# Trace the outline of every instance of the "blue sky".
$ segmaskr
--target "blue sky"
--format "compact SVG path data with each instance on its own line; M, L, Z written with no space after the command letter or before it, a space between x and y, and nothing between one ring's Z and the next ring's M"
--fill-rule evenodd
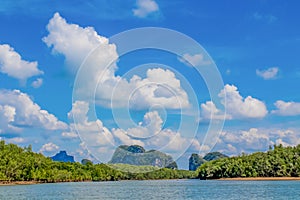
M110 157L115 147L121 144L141 144L147 149L155 148L167 152L177 158L181 167L186 167L188 156L193 152L203 153L213 150L221 151L229 155L237 155L243 152L265 151L272 144L295 145L300 144L300 62L299 58L300 46L300 18L298 10L300 3L296 1L273 1L267 0L245 1L162 1L158 0L96 1L69 1L3 1L0 6L0 23L2 27L0 33L0 138L24 146L32 143L34 150L49 156L64 148L78 160L92 155L105 163ZM180 55L156 49L142 49L122 55L120 51L122 43L114 36L127 30L144 27L159 27L185 34L187 38L191 38L204 48L197 51L182 51ZM211 70L216 68L222 77L222 86L215 90L216 96L212 100L205 79L198 70ZM125 41L130 45L151 38L151 33ZM188 44L183 41L173 41L171 45L185 49ZM95 89L95 99L90 99L85 96L91 89ZM115 60L109 69L104 70L103 66L110 60ZM95 47L95 57L89 54ZM206 133L209 139L203 143ZM139 78L130 81L135 75ZM113 101L110 95L115 95Z

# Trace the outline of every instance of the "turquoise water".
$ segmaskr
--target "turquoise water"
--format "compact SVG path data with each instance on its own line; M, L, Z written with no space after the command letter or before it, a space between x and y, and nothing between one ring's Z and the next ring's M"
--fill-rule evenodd
M134 199L173 200L189 199L193 200L204 199L220 199L224 200L229 199L290 199L295 200L300 199L300 181L211 181L189 180L157 180L153 181L130 181L108 182L69 183L42 184L32 185L0 186L0 199L123 199L130 200Z

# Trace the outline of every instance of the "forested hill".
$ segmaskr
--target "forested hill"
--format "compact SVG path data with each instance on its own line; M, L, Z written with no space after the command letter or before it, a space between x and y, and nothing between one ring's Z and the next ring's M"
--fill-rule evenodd
M225 178L248 177L300 177L300 145L293 147L284 147L281 145L275 146L267 152L259 152L248 155L242 155L237 157L223 158L218 160L207 162L202 165L197 169L198 175L200 179L214 179Z
M32 152L31 147L22 148L12 144L7 144L3 141L0 141L0 181L26 181L49 182L80 181L102 181L125 180L163 179L195 178L197 173L184 170L177 170L162 168L153 168L153 170L149 170L150 166L137 169L138 166L134 166L134 169L132 170L130 165L123 166L119 166L115 169L104 164L94 164L90 162L82 162L86 164L81 164L77 162L72 163L70 162L57 162L40 154ZM121 169L126 167L126 171L116 170ZM137 171L140 173L130 173L133 171Z
M142 146L136 145L130 145L132 146L124 145L120 145L115 151L110 162L109 163L117 164L118 163L134 165L142 166L145 165L153 166L162 168L163 167L169 168L176 169L178 168L176 163L171 156L159 151L155 150L146 151Z

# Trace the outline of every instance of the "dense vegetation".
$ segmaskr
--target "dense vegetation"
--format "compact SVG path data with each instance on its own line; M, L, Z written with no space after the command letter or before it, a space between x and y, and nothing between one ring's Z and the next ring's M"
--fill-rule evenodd
M225 158L204 163L197 169L198 175L200 179L215 179L224 178L247 177L300 177L300 145L293 147L284 147L281 145L277 146L275 145L273 149L270 147L269 151L265 152L266 153L260 152L254 153L250 155L242 155L237 157Z
M143 173L153 171L159 170L160 168L158 167L146 165L139 166L135 165L123 164L113 164L110 163L106 165L112 168L123 172L138 173Z
M125 180L134 180L157 179L168 179L191 178L195 178L197 173L184 170L177 170L162 168L157 168L153 171L149 171L149 166L144 166L138 170L137 170L138 166L131 166L134 169L130 169L130 164L126 166L125 170L121 171L115 168L113 168L104 164L94 164L86 160L83 161L84 165L77 162L73 163L67 162L56 162L40 154L32 152L31 147L22 148L12 144L7 144L3 141L0 141L0 181L27 181L50 182L79 181L102 181ZM131 173L134 171L144 172L146 173ZM122 166L116 166L120 168Z

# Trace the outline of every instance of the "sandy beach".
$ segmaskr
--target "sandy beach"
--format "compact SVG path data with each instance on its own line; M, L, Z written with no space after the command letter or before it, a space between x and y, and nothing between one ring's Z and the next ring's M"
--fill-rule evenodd
M220 181L224 180L237 181L288 181L295 180L300 181L300 177L243 177L245 178L241 177L237 177L239 178L225 178L217 179L218 180L222 180Z

